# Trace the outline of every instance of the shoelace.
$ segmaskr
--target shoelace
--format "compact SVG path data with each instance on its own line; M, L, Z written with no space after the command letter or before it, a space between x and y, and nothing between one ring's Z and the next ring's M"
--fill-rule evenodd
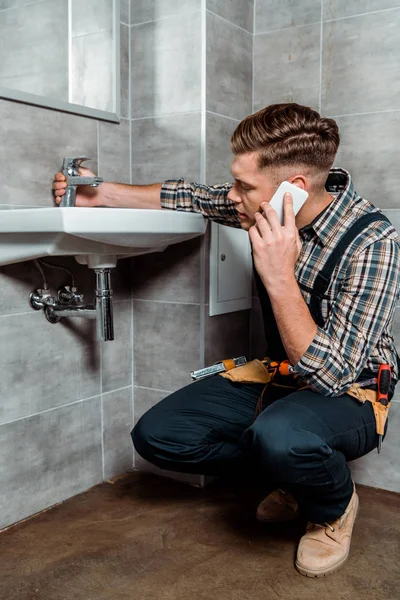
M331 524L327 522L325 522L321 524L315 523L309 523L309 526L308 531L312 530L314 528L323 528L327 527L332 531L330 532L335 532L336 528ZM339 529L341 529L347 517L347 513L344 513L340 519L339 522ZM337 521L333 522L337 524Z

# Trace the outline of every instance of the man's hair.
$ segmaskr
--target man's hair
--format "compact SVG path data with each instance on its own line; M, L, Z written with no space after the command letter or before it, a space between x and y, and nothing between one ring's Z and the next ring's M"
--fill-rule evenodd
M269 167L273 168L288 167L299 165L310 167L312 172L316 174L320 173L323 178L317 177L324 186L329 171L333 164L340 140L338 127L335 121L329 118L322 118L319 113L311 108L294 103L283 103L271 105L247 117L238 125L231 138L231 148L235 155L251 152L258 152L259 170Z

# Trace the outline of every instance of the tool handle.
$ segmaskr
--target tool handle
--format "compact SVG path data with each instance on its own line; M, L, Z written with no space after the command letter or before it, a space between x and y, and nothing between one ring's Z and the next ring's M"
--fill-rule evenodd
M377 388L378 396L377 401L381 403L386 406L389 404L389 400L388 396L390 387L391 379L391 369L390 365L386 364L382 364L379 368L378 373L377 384Z

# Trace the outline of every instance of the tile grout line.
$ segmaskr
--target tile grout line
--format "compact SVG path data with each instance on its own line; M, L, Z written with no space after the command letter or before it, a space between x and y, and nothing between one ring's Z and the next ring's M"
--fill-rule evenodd
M3 12L11 10L16 10L27 7L28 6L39 4L45 1L46 0L35 0L37 1L28 2L19 5L8 7L9 8L0 9L0 13Z
M177 18L178 17L187 15L194 14L201 11L201 9L197 9L195 10L191 10L185 11L181 13L175 13L171 15L168 15L154 19L149 20L137 23L131 23L131 27L136 27L149 24L151 23L155 23L169 19Z
M86 398L81 399L54 407L37 412L28 414L21 417L0 423L0 427L24 420L39 416L62 409L68 407L74 406L100 397L101 395L100 393L93 396Z
M323 22L329 23L337 21L340 21L348 19L355 18L363 16L372 15L383 13L386 13L398 10L400 10L400 6L389 8L379 10L362 13L359 13L342 17L337 17L332 19L328 19Z
M393 113L400 112L400 109L384 109L386 110L375 111L371 111L355 113L349 113L334 115L330 115L330 118L353 117L356 116L373 115L380 114Z
M142 299L134 298L135 303L136 302L151 302L159 304L173 304L193 306L199 306L201 302L189 302L173 301L146 299Z
M159 17L158 19L154 19L137 23L132 23L131 26L135 27L152 23L154 23L165 20L175 18L178 16L182 16L195 13L200 11L203 9L203 5L201 5L201 8L197 10L185 11L181 13L171 14L173 15L167 15L163 17ZM251 32L230 20L225 18L210 10L205 7L206 12L208 12L223 20L233 26L246 33L252 34Z
M172 394L174 392L170 390L165 390L156 388L152 388L145 386L135 385L136 388L141 389L152 391L154 391L168 394Z
M230 120L234 121L237 123L241 122L240 121L240 120L223 114L208 110L206 110L206 113L209 114Z
M266 35L268 35L285 31L292 29L298 29L315 25L319 25L321 21L313 21L313 22L300 25L294 25L277 29L274 29L257 33L257 36Z
M197 110L179 112L167 113L162 113L160 114L141 117L134 117L130 120L132 121L138 121L152 119L156 119L166 117L173 117L179 115L197 114L201 113L201 108Z
M211 14L227 23L244 32L247 34L253 35L251 32L233 22L212 11L208 9L205 11Z
M342 17L338 17L333 19L328 19L324 20L322 17L322 23L330 23L359 17L377 14L390 12L400 10L400 6L396 7L363 13L359 13L354 15L350 15ZM259 35L266 35L279 32L285 31L290 29L306 27L312 25L316 25L320 23L320 21L316 21L314 22L308 23L300 25L293 25L276 29L268 30L256 33Z

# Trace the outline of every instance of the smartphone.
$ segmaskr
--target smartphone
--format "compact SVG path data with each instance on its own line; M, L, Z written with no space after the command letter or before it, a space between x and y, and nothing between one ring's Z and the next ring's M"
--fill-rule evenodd
M281 225L283 225L283 201L285 193L290 192L292 196L293 200L293 208L295 216L298 213L308 197L308 194L305 190L286 181L283 181L280 185L275 193L271 199L269 203L275 210L277 212Z

